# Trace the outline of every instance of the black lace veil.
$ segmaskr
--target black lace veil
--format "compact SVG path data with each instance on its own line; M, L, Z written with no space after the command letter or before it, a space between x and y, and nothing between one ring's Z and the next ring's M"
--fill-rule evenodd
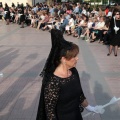
M51 73L53 73L58 64L57 65L57 61L61 58L60 57L62 53L64 55L67 50L71 49L72 43L73 42L69 42L67 41L63 38L63 34L60 30L54 29L52 29L51 32L51 41L52 45L49 55L47 59L44 67L40 75L40 76L44 77L43 78L47 76Z

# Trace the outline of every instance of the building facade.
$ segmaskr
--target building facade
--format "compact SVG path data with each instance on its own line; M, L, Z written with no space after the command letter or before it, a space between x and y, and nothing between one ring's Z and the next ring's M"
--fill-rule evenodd
M17 4L18 1L20 5L22 3L23 3L25 7L26 3L29 3L31 6L39 2L40 3L45 2L45 0L0 0L1 3L2 1L3 7L6 2L9 6L10 8L12 3L13 2L16 6Z

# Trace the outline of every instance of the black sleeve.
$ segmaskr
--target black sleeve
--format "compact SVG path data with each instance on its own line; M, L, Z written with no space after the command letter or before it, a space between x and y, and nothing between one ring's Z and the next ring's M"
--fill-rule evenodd
M51 81L46 85L44 93L45 101L45 108L47 120L57 120L56 109L56 107L59 96L60 87L58 86L60 86L58 80L54 78L51 78Z
M80 98L80 105L86 98L84 94L82 89L81 82L80 83L80 93L81 91ZM77 76L79 81L80 81L80 79L79 74L76 68L73 68Z
M108 28L112 31L113 31L114 25L114 19L112 18L110 22L110 27Z

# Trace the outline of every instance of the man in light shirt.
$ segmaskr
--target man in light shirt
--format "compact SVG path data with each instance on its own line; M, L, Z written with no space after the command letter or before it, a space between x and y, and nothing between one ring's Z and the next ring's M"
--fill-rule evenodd
M73 13L77 14L76 13L78 14L80 10L80 4L78 2L74 10L73 9Z
M37 13L38 9L38 5L36 5L32 10L36 13Z

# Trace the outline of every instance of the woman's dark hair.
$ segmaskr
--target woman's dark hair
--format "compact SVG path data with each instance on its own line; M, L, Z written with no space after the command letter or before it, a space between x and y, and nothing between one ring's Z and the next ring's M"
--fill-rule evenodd
M115 8L114 7L112 16L113 18L117 11L118 12L120 13L119 9L117 8Z
M8 7L8 5L9 4L5 3L5 7Z
M72 14L69 16L74 19L74 15Z
M110 26L110 19L109 18L105 18L105 24L107 28Z
M88 16L87 16L83 14L82 13L83 18L86 18L85 22L88 22L89 19Z
M56 64L56 68L61 62L61 58L64 57L68 60L69 60L77 56L79 52L79 47L75 44L70 42L69 45L70 46L64 46L62 50L61 48L61 51L59 53L57 58L59 59L56 59L55 64Z
M64 56L67 60L69 60L77 56L79 52L79 48L76 44L72 43L71 42L72 46L71 44L71 49L67 49L69 50L65 51ZM62 54L62 49L61 52Z
M70 10L70 6L68 4L67 6L67 10Z

